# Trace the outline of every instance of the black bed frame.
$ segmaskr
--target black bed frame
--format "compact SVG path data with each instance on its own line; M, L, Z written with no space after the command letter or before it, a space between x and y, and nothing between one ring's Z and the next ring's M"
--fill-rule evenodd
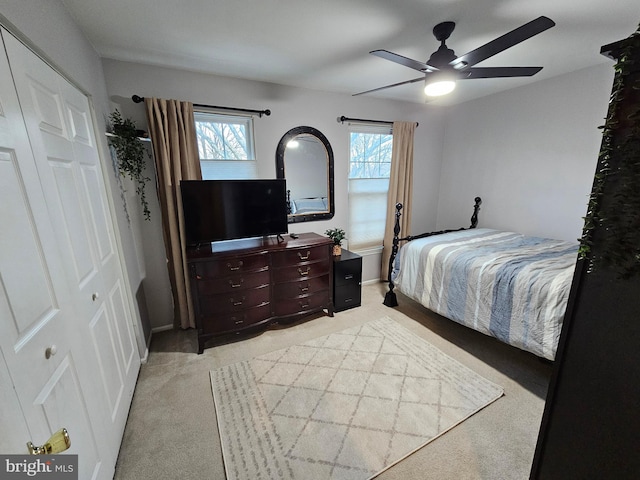
M395 286L392 280L392 273L393 265L399 249L399 243L402 241L409 241L450 232L472 229L476 228L478 221L478 213L482 201L480 197L475 197L472 217L470 227L448 230L429 232L414 236L410 235L402 238L399 237L400 231L400 221L401 211L403 207L402 203L397 203L395 207L396 209L395 217L394 234L390 258L388 268L388 278L389 290L386 294L383 303L385 306L392 307L398 306L397 298L394 291Z

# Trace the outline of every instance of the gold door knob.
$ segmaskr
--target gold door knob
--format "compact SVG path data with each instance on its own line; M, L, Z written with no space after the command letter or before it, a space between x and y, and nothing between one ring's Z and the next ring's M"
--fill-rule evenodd
M61 428L50 437L45 444L39 447L33 445L31 441L27 442L27 445L30 455L39 455L44 454L49 455L59 453L68 449L71 445L70 438L68 432L65 428Z

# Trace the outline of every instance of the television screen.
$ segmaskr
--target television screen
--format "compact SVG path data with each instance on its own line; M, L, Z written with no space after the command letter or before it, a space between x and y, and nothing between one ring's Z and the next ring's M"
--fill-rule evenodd
M181 181L181 189L186 239L187 245L195 245L217 241L266 236L286 233L288 229L285 179L274 179L272 180L197 180Z

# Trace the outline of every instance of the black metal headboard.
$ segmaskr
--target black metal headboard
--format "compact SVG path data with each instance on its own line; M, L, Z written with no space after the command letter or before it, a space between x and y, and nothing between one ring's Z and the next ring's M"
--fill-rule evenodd
M471 225L467 228L463 228L430 232L425 233L414 236L409 235L405 237L400 238L400 221L401 211L403 207L402 203L397 203L395 207L396 209L395 217L394 234L390 258L388 268L388 276L389 290L386 294L384 299L383 304L389 307L394 307L398 305L397 298L394 291L395 286L392 280L392 273L393 265L399 249L399 243L402 241L409 241L455 231L459 231L476 228L478 221L478 214L482 201L480 197L475 197L474 202L473 213L471 217Z

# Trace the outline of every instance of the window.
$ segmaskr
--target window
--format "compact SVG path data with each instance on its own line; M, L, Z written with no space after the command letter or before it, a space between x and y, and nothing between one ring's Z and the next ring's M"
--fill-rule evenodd
M257 170L253 142L253 117L228 115L199 111L194 113L194 118L202 175L202 179L248 179L257 178Z
M391 164L393 138L390 127L374 126L352 126L350 137L349 200L349 249L358 250L382 246L384 234L386 218L387 196Z

